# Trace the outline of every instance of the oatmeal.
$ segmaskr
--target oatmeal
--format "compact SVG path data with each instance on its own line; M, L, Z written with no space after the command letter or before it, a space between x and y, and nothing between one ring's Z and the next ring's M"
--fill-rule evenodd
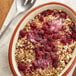
M16 46L15 57L18 67L18 68L22 75L27 76L58 76L61 72L66 66L68 64L72 57L73 49L75 48L76 42L76 25L68 15L64 12L60 10L53 10L47 9L49 10L46 10L36 15L33 20L30 20L26 25L19 33L18 42L17 40Z

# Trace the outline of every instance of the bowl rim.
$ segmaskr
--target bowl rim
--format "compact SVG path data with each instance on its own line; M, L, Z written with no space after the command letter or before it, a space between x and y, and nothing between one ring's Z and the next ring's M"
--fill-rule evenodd
M73 12L74 15L76 15L76 12L70 7L65 4L57 2L47 2L49 3L45 3L35 7L36 8L31 8L33 9L29 10L29 12L24 15L24 16L19 22L14 31L10 41L8 53L8 57L10 68L14 76L18 76L14 68L12 61L12 47L15 35L19 27L26 17L32 12L38 9L39 8L40 8L47 5L55 4L63 6L69 9ZM76 62L76 57L75 57L72 63L69 67L63 74L62 76L67 76L65 75L69 73L67 72L71 72L70 71Z

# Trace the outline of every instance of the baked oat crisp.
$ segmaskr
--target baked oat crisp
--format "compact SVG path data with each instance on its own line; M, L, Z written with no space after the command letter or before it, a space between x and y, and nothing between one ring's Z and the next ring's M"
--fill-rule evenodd
M26 25L19 33L18 42L17 40L16 46L15 57L19 71L21 72L22 76L58 76L61 72L66 66L68 64L72 57L72 54L76 44L76 25L72 20L64 11L58 10L53 10L47 9L49 10L46 10L36 15L33 20L30 20Z

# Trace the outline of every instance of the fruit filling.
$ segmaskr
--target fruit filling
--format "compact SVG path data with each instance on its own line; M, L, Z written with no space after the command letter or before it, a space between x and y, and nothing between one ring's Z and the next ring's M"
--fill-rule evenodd
M42 12L35 16L34 20L29 21L24 28L25 29L22 29L19 33L18 42L17 40L16 46L16 50L15 54L16 62L17 62L19 71L26 76L56 76L60 74L60 73L65 67L71 59L72 54L74 47L75 49L76 39L76 26L75 24L71 19L64 11L58 10L53 10L47 9L49 10L46 10ZM42 73L40 71L41 69ZM45 74L44 72L45 70Z

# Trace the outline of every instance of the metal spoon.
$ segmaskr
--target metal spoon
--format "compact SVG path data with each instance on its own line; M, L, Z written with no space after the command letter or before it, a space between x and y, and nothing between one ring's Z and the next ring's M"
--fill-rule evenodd
M5 29L1 32L0 33L0 37L2 37L2 36L11 23L15 18L16 16L23 12L28 10L29 9L35 4L36 0L15 0L16 4L16 11L17 11L15 15L12 19L13 20L10 20L8 24L7 24Z
M27 10L33 6L36 1L37 0L16 0L16 4L17 8L16 9L17 11L16 16L20 13L21 13Z

